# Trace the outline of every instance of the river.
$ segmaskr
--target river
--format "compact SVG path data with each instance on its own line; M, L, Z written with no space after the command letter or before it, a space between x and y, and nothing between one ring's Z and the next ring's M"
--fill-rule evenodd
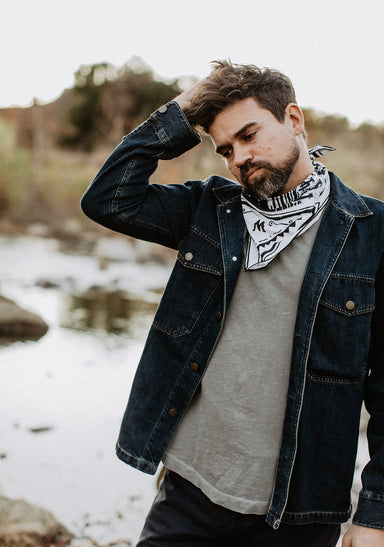
M89 536L98 541L113 541L119 538L135 541L156 490L156 478L135 471L115 457L114 447L135 370L159 295L169 275L169 267L149 262L138 264L131 246L123 240L99 241L99 252L89 256L75 252L62 252L60 241L30 237L0 237L0 293L14 300L21 306L40 315L49 325L49 332L37 342L18 342L0 347L1 392L0 403L0 494L12 498L21 498L48 509L79 538Z
M49 332L37 342L21 342L0 346L0 365L2 384L0 403L0 494L12 498L21 498L48 509L75 534L74 547L84 545L82 538L88 537L101 542L112 542L121 539L135 543L156 490L156 478L136 471L119 461L115 456L114 447L135 370L154 311L170 271L170 266L147 260L152 256L147 248L120 238L101 238L91 254L65 249L58 240L33 237L0 237L0 294L14 300L21 306L42 316L49 325ZM360 487L359 473L368 456L365 440L361 437L353 494L354 500Z

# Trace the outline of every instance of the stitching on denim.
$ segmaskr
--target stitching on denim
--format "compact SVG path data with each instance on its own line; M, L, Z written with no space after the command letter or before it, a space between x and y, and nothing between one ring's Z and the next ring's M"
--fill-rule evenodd
M362 490L360 493L360 498L368 500L380 501L380 502L384 501L384 495L372 492Z
M332 273L329 278L341 279L359 281L364 283L373 284L375 283L375 279L368 276L366 276L362 274L358 274L338 273Z
M320 300L320 304L321 304L325 307L329 308L342 314L348 317L351 317L356 316L374 311L375 307L374 305L366 306L357 308L356 310L350 311L349 311L342 307L326 300Z
M186 261L183 256L182 260L180 251L177 259L183 266L192 269L211 273L221 276L223 271L213 267L197 264L195 264L191 262Z
M322 376L318 374L314 373L307 369L307 377L311 380L317 382L335 384L358 385L362 382L363 378L362 376L358 377L341 377L328 375L326 376Z
M358 213L350 212L343 208L343 206L339 204L334 194L331 199L331 202L334 207L345 214L349 216L353 216L359 218L373 215L373 213L365 202L360 195L353 191L351 188L347 187L347 188L354 198L358 200L365 210L365 212L359 211Z
M310 516L314 515L323 516L327 516L329 515L341 517L349 514L351 510L352 509L348 509L348 511L341 512L325 511L302 512L287 512L289 511L284 512L284 515L294 517Z
M135 163L135 162L134 158L128 162L125 170L122 176L121 180L111 201L111 213L113 214L117 214L118 212L118 201L122 192L123 188L126 183L128 178L129 178L129 174L132 170Z
M240 201L241 197L241 187L236 184L235 182L231 181L228 178L228 182L232 182L232 184L229 184L223 187L216 188L212 188L213 193L220 202L220 203L224 205L225 204L237 203ZM228 192L229 188L231 191L235 189L239 191L240 192L236 195L230 198L230 200L225 201L225 196L222 196L222 194Z
M208 303L212 297L218 286L221 281L220 277L217 282L208 296L203 305L200 311L197 315L196 318L190 328L178 329L180 330L173 329L169 329L156 320L153 321L153 326L166 334L176 338L183 335L191 333L198 321L201 315L205 309Z
M131 454L122 448L118 442L116 444L116 448L118 455L119 453L123 456L129 457L128 458L128 459L133 460L138 463L144 464L152 469L156 471L157 467L158 466L140 457L135 456Z
M192 232L206 240L217 248L220 249L221 249L220 243L207 234L201 231L197 226L193 225L192 224L190 228Z
M136 134L137 132L143 128L147 127L146 126L151 124L151 119L149 118L133 130L127 135L123 137L123 140L125 140L128 136Z

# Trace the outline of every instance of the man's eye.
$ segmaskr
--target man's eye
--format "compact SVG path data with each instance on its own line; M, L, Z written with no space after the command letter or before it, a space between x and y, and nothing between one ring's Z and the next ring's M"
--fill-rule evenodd
M228 158L230 156L231 152L230 150L226 150L222 152L221 153L222 157L224 158Z
M252 140L252 138L256 135L256 131L254 131L249 133L245 135L244 136L244 140L247 141Z

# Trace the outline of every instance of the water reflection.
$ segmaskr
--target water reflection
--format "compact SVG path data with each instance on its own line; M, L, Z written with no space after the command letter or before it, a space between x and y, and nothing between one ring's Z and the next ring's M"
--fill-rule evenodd
M151 299L141 299L122 290L117 290L107 291L97 288L92 288L84 292L69 296L67 300L67 307L64 313L63 326L82 331L90 331L102 329L109 333L118 334L129 334L133 336L136 332L139 326L143 328L143 323L149 325L157 307L159 298L154 292Z

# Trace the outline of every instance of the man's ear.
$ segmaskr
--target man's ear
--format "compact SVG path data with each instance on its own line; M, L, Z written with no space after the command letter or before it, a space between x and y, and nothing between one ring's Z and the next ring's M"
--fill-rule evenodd
M298 136L304 133L304 115L301 109L297 104L293 103L289 103L286 108L285 113L286 117L286 121L289 120L295 132L296 136Z

